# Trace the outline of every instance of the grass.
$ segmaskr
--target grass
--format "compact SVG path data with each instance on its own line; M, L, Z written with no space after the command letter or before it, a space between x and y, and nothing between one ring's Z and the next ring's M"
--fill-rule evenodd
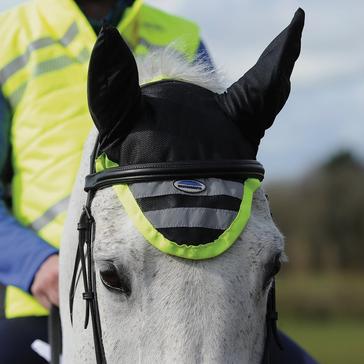
M283 272L277 276L277 299L279 310L286 315L294 317L308 317L321 320L339 317L358 319L364 320L364 273L324 273L326 274L305 273L301 274L288 272Z
M333 319L321 321L313 320L296 320L292 318L284 317L279 320L279 327L292 338L308 351L321 364L364 364L364 320L342 319Z
M334 272L322 274L306 273L300 274L286 271L279 275L277 281L277 299L279 315L279 327L303 347L322 364L364 364L364 273L342 273Z

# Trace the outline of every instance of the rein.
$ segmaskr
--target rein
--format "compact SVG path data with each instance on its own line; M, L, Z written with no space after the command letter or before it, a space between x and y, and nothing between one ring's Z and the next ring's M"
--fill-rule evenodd
M259 162L252 160L202 161L175 163L162 163L112 168L96 173L94 163L99 151L99 145L98 140L91 156L90 173L86 178L85 189L87 193L87 199L78 224L79 239L77 253L75 259L74 268L69 295L69 301L71 322L73 325L73 304L78 280L81 274L85 290L82 296L86 303L86 308L84 324L84 328L87 328L91 317L96 360L97 364L107 364L103 342L102 330L96 288L96 275L93 257L95 222L91 212L91 204L97 190L117 184L128 184L136 182L144 182L196 177L202 178L211 177L234 179L244 179L253 177L262 180L264 176L264 168ZM267 304L265 345L262 364L271 364L271 349L273 345L277 345L281 348L277 332L277 315L275 303L275 286L273 282L268 298Z

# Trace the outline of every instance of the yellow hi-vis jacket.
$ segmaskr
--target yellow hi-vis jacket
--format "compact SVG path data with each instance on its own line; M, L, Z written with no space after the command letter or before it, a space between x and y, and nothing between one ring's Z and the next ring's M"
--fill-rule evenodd
M12 107L13 116L11 129L12 159L14 174L12 186L13 196L13 214L24 225L35 230L39 236L58 248L64 223L67 204L80 162L83 144L91 128L92 124L87 105L86 92L86 82L89 58L97 36L74 0L33 0L0 15L1 46L0 51L0 81L1 91ZM151 47L163 47L176 40L174 46L190 60L194 59L200 42L199 29L195 24L143 4L143 0L136 0L133 5L127 9L118 28L136 55L146 54ZM5 307L6 318L47 315L47 311L30 295L15 287L8 286L6 290Z

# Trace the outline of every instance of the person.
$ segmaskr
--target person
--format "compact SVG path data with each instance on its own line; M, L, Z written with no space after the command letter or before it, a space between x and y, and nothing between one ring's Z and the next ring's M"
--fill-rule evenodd
M34 338L46 339L46 314L51 305L58 305L58 248L68 200L80 161L83 143L91 128L92 123L88 110L86 98L86 81L89 57L104 20L118 28L136 55L144 55L152 48L166 47L170 43L191 62L202 56L206 62L211 62L201 38L198 26L192 22L166 13L146 5L140 0L31 0L0 15L0 28L3 34L0 55L0 172L1 176L0 193L0 281L3 285L0 290L0 364L44 363L29 347Z
M0 28L2 36L2 46L0 52L0 275L0 338L0 364L46 363L30 349L30 344L36 339L47 340L47 314L51 305L58 305L58 249L68 201L80 161L83 144L92 126L87 106L86 83L89 57L96 38L105 20L118 28L136 55L144 55L152 49L164 47L171 43L190 63L202 58L210 68L214 66L201 38L198 26L192 22L166 13L144 4L142 0L31 0L0 15Z

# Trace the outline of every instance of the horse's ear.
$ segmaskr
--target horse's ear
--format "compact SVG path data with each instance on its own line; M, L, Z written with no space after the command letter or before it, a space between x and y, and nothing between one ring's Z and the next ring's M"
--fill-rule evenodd
M117 29L110 26L104 26L99 35L91 55L88 77L88 100L90 112L96 126L99 132L101 147L106 146L113 142L117 138L122 137L125 132L129 127L135 113L137 113L141 102L141 92L139 84L137 66L133 55Z
M224 94L219 96L219 101L223 108L234 121L239 124L243 132L257 148L261 139L264 135L265 131L272 125L276 116L280 111L284 105L290 93L290 78L295 62L300 54L301 44L301 37L304 24L305 13L302 9L298 9L295 14L293 19L288 27L275 38L265 50L255 65L238 81L231 86Z

